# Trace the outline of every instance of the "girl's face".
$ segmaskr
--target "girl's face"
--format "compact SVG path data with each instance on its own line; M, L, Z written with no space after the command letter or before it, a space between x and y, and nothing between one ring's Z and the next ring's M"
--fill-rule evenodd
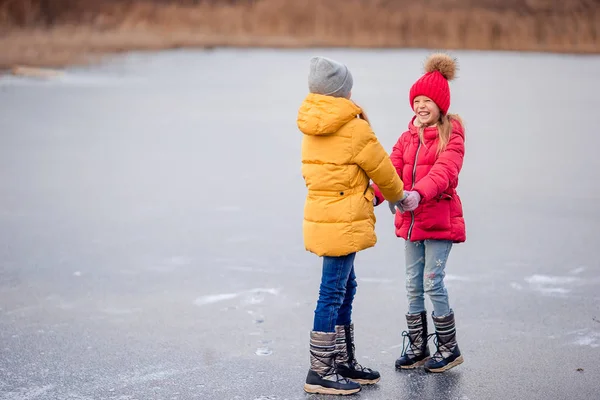
M426 96L420 95L415 98L413 102L413 109L415 113L417 120L421 125L426 126L432 125L438 122L440 118L440 111L438 107L431 99Z

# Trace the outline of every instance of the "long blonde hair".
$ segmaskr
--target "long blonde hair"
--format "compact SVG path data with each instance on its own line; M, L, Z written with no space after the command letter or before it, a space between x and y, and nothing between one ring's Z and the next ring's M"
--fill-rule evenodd
M367 115L364 109L358 104L353 100L351 100L355 105L361 109L361 113L359 114L358 115L359 118L364 120L370 125L371 125L370 120Z
M437 127L439 139L438 144L436 155L438 155L443 151L444 151L450 139L450 136L452 132L452 121L455 120L459 122L461 126L464 126L462 118L457 114L448 114L446 115L442 115L439 120L435 125ZM424 143L424 129L427 127L421 125L418 132L421 143Z
M359 118L363 119L364 120L370 125L370 120L367 115L365 111L363 109L360 115L359 113Z

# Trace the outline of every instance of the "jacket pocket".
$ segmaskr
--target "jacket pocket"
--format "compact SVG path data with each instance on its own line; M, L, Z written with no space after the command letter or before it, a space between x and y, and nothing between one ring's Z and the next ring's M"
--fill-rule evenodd
M374 227L375 222L374 205L373 201L375 197L373 189L370 188L364 192L361 200L362 206L361 205L362 211L363 209L361 219L368 219Z
M370 188L364 193L363 197L368 201L372 204L375 197L374 192L372 188Z
M424 230L440 231L451 230L451 203L452 197L447 195L442 195L441 197L428 202L423 205L423 209L420 214L421 224Z

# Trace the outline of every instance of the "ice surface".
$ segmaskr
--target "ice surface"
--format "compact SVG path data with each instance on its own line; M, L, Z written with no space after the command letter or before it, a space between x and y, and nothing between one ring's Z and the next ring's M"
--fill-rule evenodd
M296 126L296 112L307 90L308 59L316 53L347 62L354 76L353 97L366 109L381 142L389 152L409 121L408 90L420 74L425 50L233 50L133 53L98 66L68 69L62 78L45 82L9 77L0 79L0 400L307 399L302 389L308 366L308 342L320 277L320 259L304 251L301 228L305 189L300 170L300 135ZM388 207L377 208L377 247L358 254L355 265L359 284L353 311L358 361L381 372L383 380L374 388L364 388L360 399L600 399L598 352L600 267L595 251L600 233L599 133L597 119L600 57L482 52L456 52L460 62L459 76L452 84L452 109L466 121L466 156L459 187L467 223L467 243L453 247L447 267L448 291L457 320L458 338L466 363L444 375L427 375L419 371L395 372L393 364L401 349L405 309L403 242L395 237Z

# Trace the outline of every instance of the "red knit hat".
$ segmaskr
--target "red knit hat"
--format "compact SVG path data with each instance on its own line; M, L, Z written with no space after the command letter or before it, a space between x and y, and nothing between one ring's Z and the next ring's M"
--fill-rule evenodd
M425 74L415 82L411 88L409 97L411 108L413 107L413 102L416 97L420 95L426 96L433 100L440 109L443 116L447 114L450 104L450 91L448 82L454 78L457 69L456 60L444 53L436 53L429 56L425 63Z

